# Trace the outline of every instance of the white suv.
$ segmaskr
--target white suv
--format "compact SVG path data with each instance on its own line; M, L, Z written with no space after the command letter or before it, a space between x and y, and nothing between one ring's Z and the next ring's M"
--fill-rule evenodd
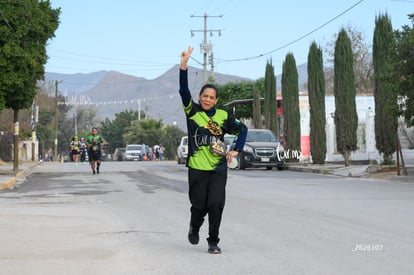
M138 160L140 161L144 159L144 155L146 155L146 150L145 145L141 144L131 144L127 146L125 152L125 159L128 161L134 160Z
M188 156L188 136L183 136L177 149L177 160L178 164L185 164Z

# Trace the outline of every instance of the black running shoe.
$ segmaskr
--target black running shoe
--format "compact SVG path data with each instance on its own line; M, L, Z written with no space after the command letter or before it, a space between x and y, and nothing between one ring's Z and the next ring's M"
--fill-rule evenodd
M95 175L95 170L93 170L93 175Z
M191 244L196 245L199 243L199 234L198 230L196 230L190 225L189 231L188 234L188 239Z
M209 244L208 247L208 253L213 254L221 254L221 251L220 246L219 248L217 244Z

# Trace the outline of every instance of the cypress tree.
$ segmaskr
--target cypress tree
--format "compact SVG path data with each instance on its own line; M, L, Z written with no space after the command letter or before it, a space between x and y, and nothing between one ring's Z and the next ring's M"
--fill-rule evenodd
M271 61L266 63L266 69L265 75L264 92L265 90L264 96L264 100L265 122L266 128L270 129L278 138L279 134L278 132L277 117L277 112L276 89L276 77L274 73L274 68Z
M299 94L298 79L298 74L296 66L296 62L294 57L292 53L288 53L283 64L282 75L282 94L283 100L284 122L284 130L286 141L286 147L290 152L295 151L300 152L300 135L301 137L300 128ZM290 158L291 161L298 161L298 159Z
M343 155L345 162L345 166L350 166L350 156L351 152L356 150L357 144L357 133L358 119L356 109L355 97L356 93L355 82L355 78L353 68L353 56L351 42L344 28L342 28L338 35L335 47L334 60L334 92L336 109L335 110L335 116L337 151Z
M325 83L323 67L323 60L322 51L314 41L310 47L307 66L308 76L308 92L310 108L310 150L312 158L312 162L316 164L323 164L325 161L327 149L326 148L326 134L325 127L326 123L325 110Z
M374 78L375 122L375 131L376 147L383 156L384 163L389 163L393 154L396 150L396 138L398 126L398 121L396 113L397 107L397 95L389 76L393 75L393 58L392 54L395 44L394 35L390 18L386 14L376 17L375 22L375 27L373 39L373 56Z
M262 122L261 102L260 97L260 90L255 86L253 92L253 106L252 104L253 112L253 122L254 128L259 129L263 127Z

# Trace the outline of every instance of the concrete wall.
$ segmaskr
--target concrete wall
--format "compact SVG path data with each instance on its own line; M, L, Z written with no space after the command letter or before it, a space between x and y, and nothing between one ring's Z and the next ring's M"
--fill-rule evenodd
M356 96L356 103L358 118L358 126L357 135L358 139L357 150L351 154L351 160L380 160L381 157L375 147L375 138L374 123L375 111L374 96ZM333 115L335 111L335 100L334 96L325 96L326 122L327 150L326 162L343 161L343 156L336 151L336 127L334 121ZM309 142L310 126L309 128L310 118L308 96L299 96L300 105L301 127L302 142ZM309 144L301 144L303 154L302 155L301 161L306 162L311 161L311 155L305 153L309 151Z
M31 161L32 159L32 141L30 140L22 140L24 141L19 141L19 161ZM35 161L39 160L39 144L37 139L34 144L35 148ZM12 154L12 159L14 156L12 152ZM13 148L10 149L13 150Z

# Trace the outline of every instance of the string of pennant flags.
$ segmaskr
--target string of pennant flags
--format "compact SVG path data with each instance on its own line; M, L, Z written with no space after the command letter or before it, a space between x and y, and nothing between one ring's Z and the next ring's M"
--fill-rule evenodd
M90 97L88 96L83 95L79 95L65 96L65 101L61 101L56 104L60 105L93 105L97 106L102 105L117 105L138 104L143 103L147 101L158 100L168 99L172 99L179 96L178 94L171 94L169 95L143 98L139 99L114 100L108 101L92 101Z

